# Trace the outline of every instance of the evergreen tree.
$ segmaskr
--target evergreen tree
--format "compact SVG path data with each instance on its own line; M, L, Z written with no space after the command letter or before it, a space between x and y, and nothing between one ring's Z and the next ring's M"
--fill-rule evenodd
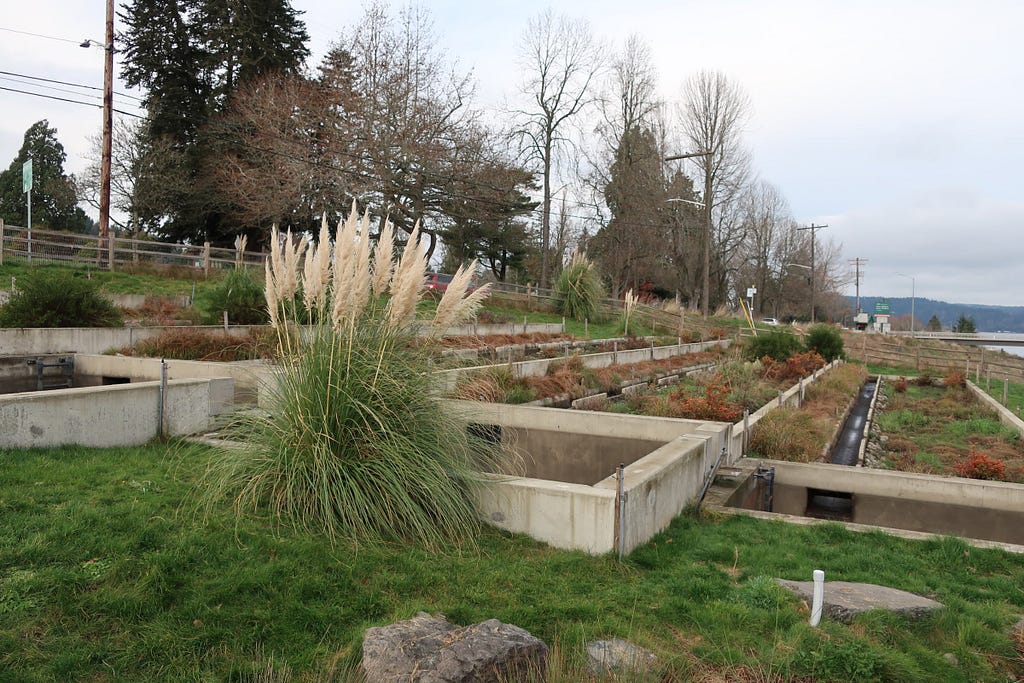
M631 288L637 292L642 282L661 280L661 273L668 259L668 209L662 157L652 130L635 127L625 131L616 150L608 183L604 189L605 201L612 215L607 225L595 234L592 250L611 279L616 294Z
M147 135L154 146L166 149L178 168L166 191L165 222L158 232L171 239L228 244L234 239L235 227L226 224L224 216L229 213L211 190L205 176L218 165L208 140L204 139L209 122L225 108L240 84L272 72L298 73L308 55L306 29L288 0L132 0L119 16L125 25L122 76L128 85L145 89L145 105L149 113Z
M89 232L95 227L94 223L77 204L78 200L74 178L64 173L66 154L62 145L57 139L57 131L44 119L33 124L26 132L19 152L7 169L0 174L0 217L7 223L23 225L27 216L27 196L22 190L22 166L30 158L33 164L32 219L33 226L77 232Z
M975 322L972 317L961 314L956 324L953 326L952 331L958 333L972 333L976 332L976 327Z
M938 332L942 331L942 325L937 316L933 314L926 325L925 330L931 332Z

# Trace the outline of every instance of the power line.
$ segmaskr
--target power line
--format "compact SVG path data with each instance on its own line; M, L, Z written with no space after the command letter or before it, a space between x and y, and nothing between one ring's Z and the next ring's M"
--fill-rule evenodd
M86 102L50 95L0 86L0 90L35 96L48 99L60 101L93 107L102 108L102 104ZM147 118L145 116L117 109L113 109L118 113L123 115L141 119Z
M52 91L75 95L81 97L89 97L101 100L101 95L91 95L87 93L82 93L78 91L35 83L24 79L7 76L0 76L0 80L8 81L22 85L25 85L37 88L41 88Z
M52 79L13 72L4 71L0 70L0 75L10 76L63 85L102 92L102 88L99 87ZM144 102L143 98L128 94L115 91L114 94L125 98L133 99L139 102Z
M81 44L81 40L75 40L41 34L4 27L0 27L0 30L29 36L76 44Z

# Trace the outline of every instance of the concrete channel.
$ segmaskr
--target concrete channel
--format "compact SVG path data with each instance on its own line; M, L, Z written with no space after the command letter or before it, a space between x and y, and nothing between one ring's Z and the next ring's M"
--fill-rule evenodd
M981 545L993 545L1017 552L1024 552L1024 486L1018 484L863 468L863 446L871 421L880 381L871 380L864 385L836 440L828 463L802 463L753 458L745 458L719 473L709 499L723 509L787 520L836 521L860 530L878 528L898 533L956 535ZM1013 416L1000 414L1000 419L1024 434L1024 425ZM1007 413L1006 409L988 402L989 407Z

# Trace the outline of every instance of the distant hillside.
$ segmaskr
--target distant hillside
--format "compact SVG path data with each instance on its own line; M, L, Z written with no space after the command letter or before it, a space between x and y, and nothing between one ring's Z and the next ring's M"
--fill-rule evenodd
M935 314L945 329L951 328L962 314L974 319L977 331L989 331L1024 332L1024 306L995 306L975 304L955 304L918 297L914 302L914 315L922 328ZM887 297L893 316L902 316L911 314L911 297ZM865 297L861 296L861 310L871 313L875 311L875 303L883 297ZM854 308L856 304L856 297L847 297L850 307Z

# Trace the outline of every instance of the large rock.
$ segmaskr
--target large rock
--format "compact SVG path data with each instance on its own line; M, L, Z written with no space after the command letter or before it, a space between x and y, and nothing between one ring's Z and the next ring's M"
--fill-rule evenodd
M824 589L823 610L826 615L838 621L848 622L857 616L872 609L888 610L912 619L921 618L944 606L940 603L912 593L888 587L870 584L834 581L825 583ZM811 606L813 594L813 582L806 582L777 579L780 584L795 593Z
M546 673L548 647L524 629L494 619L466 627L454 626L443 617L421 613L412 619L383 627L371 628L364 633L362 666L368 683L403 682L434 683L487 683L512 680L527 674L536 680L543 680Z
M610 640L599 640L589 642L586 647L588 662L588 671L597 676L624 674L641 674L653 672L658 666L658 658L654 653L622 639L615 638Z

